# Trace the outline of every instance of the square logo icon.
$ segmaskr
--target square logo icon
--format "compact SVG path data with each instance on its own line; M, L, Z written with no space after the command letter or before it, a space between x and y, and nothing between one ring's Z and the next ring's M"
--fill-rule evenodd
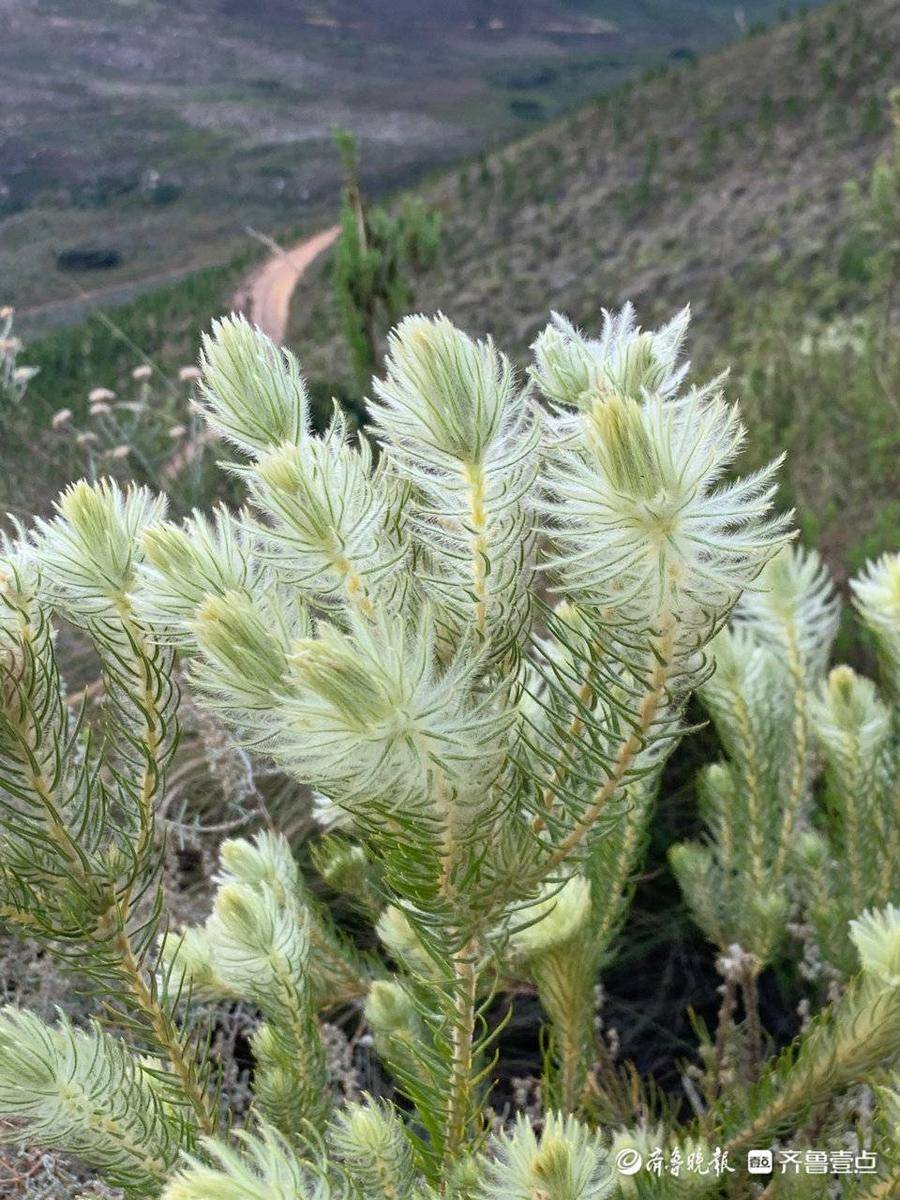
M770 1150L752 1150L747 1152L747 1169L749 1174L755 1175L768 1174L772 1172L773 1168L773 1152Z

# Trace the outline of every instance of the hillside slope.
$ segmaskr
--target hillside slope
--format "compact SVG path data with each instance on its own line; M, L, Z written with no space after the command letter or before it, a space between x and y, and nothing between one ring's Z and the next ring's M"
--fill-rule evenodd
M799 340L815 317L831 320L866 300L863 290L841 278L841 256L848 239L847 181L865 182L875 159L890 144L887 93L898 81L900 6L893 0L858 0L791 22L635 87L618 90L558 124L429 185L423 194L443 212L446 235L442 261L418 286L415 301L423 311L442 310L471 332L490 333L520 360L551 307L595 329L602 309L633 299L646 325L690 301L695 314L691 348L695 363L708 370L734 360L749 416L765 427L755 437L765 453L784 443L813 402L811 397L747 396L747 379L765 367L756 341L764 326ZM879 517L870 473L847 468L863 447L884 443L884 430L859 427L844 403L830 416L831 432L819 442L800 441L796 450L819 455L817 464L791 463L789 497L825 524L814 530L840 558L850 537L868 534ZM343 352L330 299L325 261L295 307L290 336L311 376L343 380Z
M722 43L738 33L734 5L724 0L528 0L463 0L452 5L433 0L101 0L0 0L0 299L23 310L91 290L140 280L168 269L226 260L246 239L247 224L271 234L319 218L339 187L340 166L329 131L335 123L354 129L363 142L370 185L392 188L419 178L423 170L519 134L652 63ZM769 18L798 0L746 0L739 10L747 21ZM65 271L58 270L59 252L68 253Z
M690 68L672 69L662 78L616 92L565 120L424 188L422 194L443 212L446 250L439 265L420 285L416 301L425 310L441 309L471 329L491 333L514 353L522 351L552 305L591 325L601 309L632 298L648 322L691 300L695 311L695 334L714 336L734 290L775 285L789 273L803 273L827 263L848 222L843 195L846 181L863 179L889 142L886 95L899 78L900 8L893 0L861 0L744 40ZM323 344L321 320L333 321L321 307L311 310L305 294L291 333L315 372L333 373L333 348Z

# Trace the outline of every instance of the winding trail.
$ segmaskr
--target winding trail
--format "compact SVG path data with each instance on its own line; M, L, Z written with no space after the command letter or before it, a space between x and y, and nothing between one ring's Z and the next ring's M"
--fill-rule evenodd
M339 234L339 226L333 226L297 243L287 250L276 249L272 256L253 271L243 282L232 299L234 311L241 311L278 345L283 343L287 328L292 295L303 273L317 257L333 244Z
M291 301L296 286L308 266L335 241L339 232L339 226L332 226L283 250L272 241L273 254L246 277L232 297L231 306L233 311L242 312L277 345L283 344L287 328ZM194 457L210 436L210 431L207 426L195 440L187 444L172 457L163 469L163 475L168 478L178 475Z

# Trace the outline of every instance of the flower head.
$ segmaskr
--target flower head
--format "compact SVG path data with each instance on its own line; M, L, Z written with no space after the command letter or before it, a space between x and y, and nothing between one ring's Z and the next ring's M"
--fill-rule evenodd
M243 317L233 315L213 323L211 335L204 335L201 362L203 378L201 394L206 404L206 415L211 426L245 452L253 457L284 442L300 442L309 433L308 396L296 360L289 352L279 349L260 331L251 327Z
M686 306L672 321L657 332L644 332L636 325L634 307L627 303L620 313L612 314L604 310L602 334L598 339L587 338L560 314L553 312L551 321L532 346L536 362L530 372L542 393L553 402L589 411L599 402L613 394L639 400L651 395L665 396L675 391L686 373L689 364L678 365L678 359L690 319L690 310Z
M850 936L857 949L862 967L866 973L879 979L887 986L893 988L900 987L900 907L890 904L883 909L866 911L861 917L850 922Z
M668 618L680 624L684 649L704 642L787 537L788 518L770 515L777 462L749 477L724 485L720 481L743 445L745 433L735 407L726 403L717 382L679 397L673 395L684 373L674 365L687 320L686 312L655 335L641 334L627 310L617 319L609 319L601 343L590 352L578 341L585 367L584 390L565 396L580 411L560 413L549 421L544 509L556 550L547 565L564 593L612 624L645 630ZM562 375L551 371L553 355L537 373L552 397L563 395Z
M491 1200L533 1200L537 1195L552 1200L599 1200L612 1192L615 1182L601 1137L572 1117L550 1112L546 1116L540 1139L535 1133L529 1120L520 1113L511 1132L503 1134L497 1139L497 1155L485 1167Z

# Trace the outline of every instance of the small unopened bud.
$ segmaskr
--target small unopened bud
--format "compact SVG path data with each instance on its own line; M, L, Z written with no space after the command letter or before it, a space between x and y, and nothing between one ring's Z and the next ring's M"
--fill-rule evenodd
M569 941L580 931L589 918L591 909L591 890L589 881L582 876L576 875L569 878L562 886L552 885L545 888L543 897L520 915L522 920L531 920L531 924L514 932L511 937L511 948L524 958L532 958L552 950Z
M178 933L168 933L160 945L160 957L162 965L176 981L182 975L193 991L215 990L216 976L214 968L212 947L204 928L189 927Z
M415 929L402 909L395 905L388 905L381 914L376 926L376 931L383 944L395 959L406 964L413 971L420 974L435 970Z
M51 421L51 427L55 430L61 428L70 422L72 418L72 411L67 408L63 408L55 413Z
M333 1124L331 1132L332 1145L338 1156L351 1171L355 1180L363 1185L362 1190L364 1195L408 1196L412 1194L415 1173L409 1143L399 1120L391 1107L371 1101L365 1103L351 1103L345 1106Z
M796 840L793 853L798 861L811 871L824 872L827 868L830 855L827 841L820 833L810 830L800 832Z
M225 840L220 849L220 862L225 874L248 884L255 885L266 883L273 887L279 900L283 902L286 896L295 893L299 887L299 872L287 841L282 835L268 833L264 831L256 835L252 841L242 838Z
M193 628L201 645L213 658L233 671L243 684L269 690L281 687L287 668L287 662L282 644L275 638L263 617L243 593L228 591L220 596L212 596L205 600L197 613Z
M376 980L371 985L365 1006L365 1015L368 1023L378 1036L388 1037L399 1034L413 1034L417 1028L418 1022L415 1006L410 996L399 983L383 980Z
M866 911L861 917L850 922L850 936L857 949L863 970L868 974L876 977L888 987L900 987L900 907L890 904L883 909Z

